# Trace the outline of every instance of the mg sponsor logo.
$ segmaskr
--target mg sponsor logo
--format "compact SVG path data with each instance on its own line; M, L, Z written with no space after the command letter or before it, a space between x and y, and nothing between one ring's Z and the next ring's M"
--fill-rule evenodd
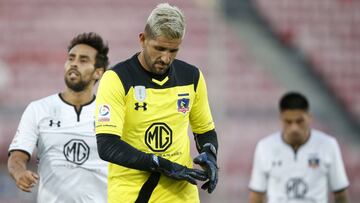
M152 151L157 152L164 152L172 143L172 131L170 127L167 124L163 123L153 123L146 131L145 138L145 142L146 144Z
M305 199L308 189L308 186L305 181L301 178L292 178L286 182L286 192L289 199Z
M63 152L64 155L67 161L80 165L84 163L89 157L90 149L89 147L84 140L78 139L72 139L64 145Z

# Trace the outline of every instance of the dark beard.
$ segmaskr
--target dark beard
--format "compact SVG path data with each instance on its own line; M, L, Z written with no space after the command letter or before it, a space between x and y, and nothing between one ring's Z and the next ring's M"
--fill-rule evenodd
M72 83L65 78L65 83L67 87L76 92L80 92L84 90L89 84L89 82L83 81L81 81L77 83Z
M159 72L155 71L157 70L155 66L157 63L162 65L166 65L166 64L161 61L154 61L154 63L152 63L151 59L147 53L147 52L144 51L143 55L144 57L145 62L148 67L150 70L147 71L153 74L152 75L161 77L166 74L169 70L169 68L171 64L167 64L167 69L165 72Z

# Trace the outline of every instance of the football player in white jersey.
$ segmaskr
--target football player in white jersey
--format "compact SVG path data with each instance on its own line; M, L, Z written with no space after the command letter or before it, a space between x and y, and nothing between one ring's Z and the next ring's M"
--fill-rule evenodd
M27 107L23 114L16 133L9 149L8 169L15 182L17 187L26 192L31 192L34 186L39 183L37 202L42 203L57 203L61 202L72 203L107 203L107 163L99 158L97 148L94 125L95 96L93 92L95 83L99 80L109 64L108 57L108 47L99 34L91 32L78 35L72 39L68 48L68 54L65 66L65 73L64 77L66 86L62 92L31 102ZM27 164L33 152L37 147L38 173L28 170Z
M250 190L249 199L249 203L327 203L329 190L334 194L335 203L343 203L348 202L347 193L347 189L349 182L345 170L339 146L335 138L310 127L310 121L309 104L305 96L296 92L289 92L282 97L279 104L280 110L280 116L282 123L282 131L273 134L261 140L257 145L255 152L251 177L249 185Z

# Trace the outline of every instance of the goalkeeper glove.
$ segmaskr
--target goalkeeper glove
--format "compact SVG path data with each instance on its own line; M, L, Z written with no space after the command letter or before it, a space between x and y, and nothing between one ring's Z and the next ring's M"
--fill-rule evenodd
M206 143L203 147L200 154L196 157L195 157L193 161L195 164L199 164L207 173L209 180L205 183L203 184L201 188L208 191L208 193L212 193L214 191L218 181L218 167L216 161L216 151L215 147L211 144L210 143Z
M178 180L185 180L195 185L197 184L196 180L204 181L208 179L206 172L203 171L198 169L191 169L176 163L155 155L152 155L152 159L154 166L152 169L154 171L159 172L171 178Z

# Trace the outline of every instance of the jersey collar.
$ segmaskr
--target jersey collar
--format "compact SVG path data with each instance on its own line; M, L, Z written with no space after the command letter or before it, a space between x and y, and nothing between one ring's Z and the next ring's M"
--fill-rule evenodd
M167 71L167 72L162 75L157 75L150 72L145 69L141 64L138 58L138 55L141 53L139 52L133 56L133 59L136 61L137 65L141 71L147 73L145 74L149 76L150 79L151 77L151 82L156 84L160 86L162 86L167 82L170 80L173 71L173 67L172 63Z
M289 143L288 144L284 138L283 133L284 132L280 132L280 137L283 143L288 146L295 151L297 151L301 148L302 148L308 144L309 143L312 136L312 128L311 130L310 128L309 133L310 134L303 144L300 145L298 149L295 150Z
M76 106L66 101L61 95L61 93L58 93L59 98L65 103L71 106L75 107ZM95 101L96 97L97 96L93 95L93 98L87 103L81 105L81 107L89 105Z

